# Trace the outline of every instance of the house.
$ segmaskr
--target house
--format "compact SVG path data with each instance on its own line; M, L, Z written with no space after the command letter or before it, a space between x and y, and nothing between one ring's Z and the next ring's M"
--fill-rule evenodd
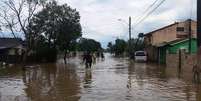
M23 53L23 52L25 48L24 48L22 39L18 38L0 38L0 62L13 63L19 62L21 60Z
M161 28L148 33L144 35L145 49L147 52L148 56L148 60L150 61L159 62L160 56L159 51L161 51L160 48L170 42L174 42L176 40L180 40L187 39L189 36L189 29L191 26L191 38L196 38L197 28L197 22L189 19L183 22L176 22L167 26Z
M158 47L158 51L159 57L158 62L162 64L166 64L167 60L168 62L166 55L169 55L170 54L178 56L180 50L182 50L186 53L189 53L189 41L190 43L189 39L177 39L179 40L175 40L167 43L163 43L159 46ZM191 46L190 50L191 54L195 54L197 51L197 40L196 38L192 38L191 41Z

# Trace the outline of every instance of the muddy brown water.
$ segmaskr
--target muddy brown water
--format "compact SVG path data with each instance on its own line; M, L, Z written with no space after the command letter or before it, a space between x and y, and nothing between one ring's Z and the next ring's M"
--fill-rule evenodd
M93 65L92 69L85 69L84 65L80 58L71 58L68 62L68 64L64 65L62 60L58 60L57 64L35 64L31 66L27 66L26 69L22 69L22 66L18 65L12 67L0 68L0 101L201 101L201 86L198 84L192 83L192 76L190 72L188 72L192 70L184 70L180 72L177 72L178 70L174 68L161 66L153 64L137 63L132 62L125 58L116 58L112 57L107 53L104 62L100 59ZM188 71L187 73L184 71Z

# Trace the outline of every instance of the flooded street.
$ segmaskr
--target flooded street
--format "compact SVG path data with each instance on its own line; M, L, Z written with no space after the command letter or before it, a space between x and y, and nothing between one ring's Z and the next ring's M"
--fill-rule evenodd
M77 58L73 58L68 61L68 64L64 65L62 60L59 60L57 64L41 64L34 67L30 66L23 70L21 66L10 67L6 68L0 68L0 101L201 101L201 86L192 83L192 75L184 73L186 71L177 72L177 69L169 67L165 68L165 67L153 64L137 63L132 62L125 58L115 58L107 54L105 60L97 59L97 63L92 66L92 69L85 69L84 65L81 59Z

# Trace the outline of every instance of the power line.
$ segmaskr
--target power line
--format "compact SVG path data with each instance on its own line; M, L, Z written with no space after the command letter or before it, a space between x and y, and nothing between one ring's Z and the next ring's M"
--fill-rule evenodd
M155 0L152 4L147 7L143 13L143 14L147 14L145 13L148 12L150 9L151 8L160 0ZM123 39L124 38L127 37L127 33L126 35L123 35ZM137 20L140 20L141 18L139 16ZM122 36L122 35L120 36L121 38ZM105 25L104 27L106 27ZM94 30L93 32L95 32ZM133 27L132 28L133 30Z
M145 13L158 2L160 0L156 0L145 10L144 14Z
M162 0L157 6L148 13L147 14L146 16L145 16L137 23L136 24L134 27L136 27L140 24L148 17L156 10L158 9L156 8L158 8L167 0Z
M142 14L144 14L142 16L147 13L150 9L151 8L160 0L155 0L152 4L147 7ZM140 20L140 19L143 17L139 16L136 21Z
M153 7L155 6L153 5L156 5L159 0L155 0L152 4L147 7L142 14L144 15L138 17L136 21L136 22L143 18L145 15L146 17L145 13L146 15L148 11ZM134 30L134 26L132 26L133 31ZM133 24L132 23L132 25L133 25Z

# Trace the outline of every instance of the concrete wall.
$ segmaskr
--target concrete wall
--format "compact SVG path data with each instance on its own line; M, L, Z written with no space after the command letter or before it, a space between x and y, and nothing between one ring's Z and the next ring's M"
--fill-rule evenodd
M155 62L159 62L157 61L158 59L158 49L155 47L151 46L147 46L145 49L145 50L147 53L148 57L148 61Z
M194 64L195 65L197 63L196 54L189 54L183 51L181 53L181 69L185 71L186 70L188 70L187 73L188 72L192 72L192 71L188 71L190 70L192 70ZM166 67L177 68L179 68L179 55L178 53L176 54L167 54L166 59Z
M177 39L176 34L176 26L173 26L166 28L162 30L160 30L152 34L152 39L151 37L152 41L151 44L153 45L157 45L165 42L169 42Z

